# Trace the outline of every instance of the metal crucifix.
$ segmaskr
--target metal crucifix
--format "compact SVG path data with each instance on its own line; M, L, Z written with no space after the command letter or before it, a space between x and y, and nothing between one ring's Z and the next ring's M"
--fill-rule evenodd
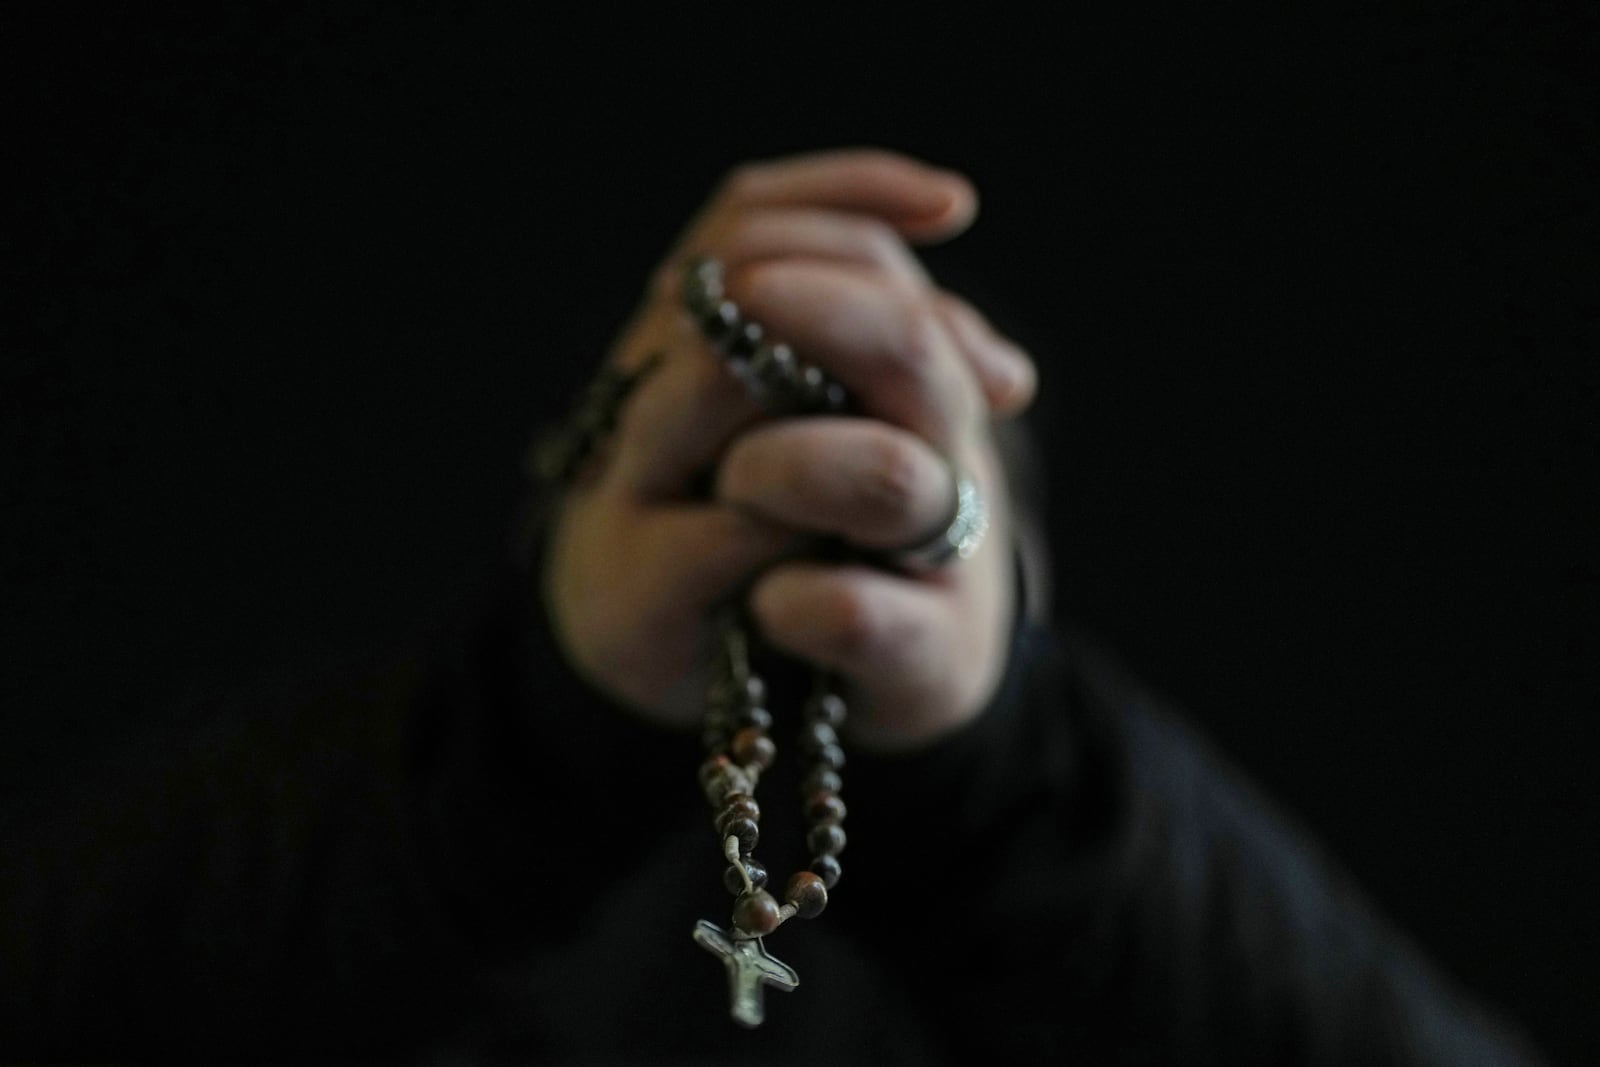
M759 938L740 939L732 937L710 921L701 920L696 923L693 935L696 942L723 960L729 972L731 1002L730 1013L737 1022L752 1028L760 1025L764 1018L763 984L785 991L795 990L799 982L798 974L786 964L767 954Z

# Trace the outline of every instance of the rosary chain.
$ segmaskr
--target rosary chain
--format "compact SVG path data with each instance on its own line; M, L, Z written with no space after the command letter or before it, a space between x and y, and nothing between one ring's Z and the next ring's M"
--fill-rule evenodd
M841 796L844 753L836 732L846 718L846 706L826 672L816 671L813 692L805 705L797 745L808 762L801 785L811 868L793 873L785 885L782 905L766 888L769 876L766 867L753 855L760 838L760 809L754 795L762 772L773 763L778 751L768 734L773 718L765 706L766 683L751 668L747 633L730 610L723 622L721 651L708 695L704 743L709 755L700 770L700 782L713 816L713 824L727 866L722 880L734 898L734 938L760 937L791 917L813 918L822 912L842 870L838 858L847 841L842 824L847 811Z

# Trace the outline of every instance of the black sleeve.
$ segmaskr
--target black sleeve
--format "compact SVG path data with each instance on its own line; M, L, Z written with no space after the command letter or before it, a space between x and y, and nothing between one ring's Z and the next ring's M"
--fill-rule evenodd
M1082 1062L1220 1064L1516 1064L1538 1062L1525 1043L1434 972L1405 939L1382 920L1340 869L1175 715L1086 643L1033 629L1022 633L1007 690L989 716L968 733L910 761L858 761L860 830L901 846L857 857L857 879L886 894L911 871L920 890L914 923L879 926L877 935L926 982L925 997L943 1004L962 1056L1045 1056Z

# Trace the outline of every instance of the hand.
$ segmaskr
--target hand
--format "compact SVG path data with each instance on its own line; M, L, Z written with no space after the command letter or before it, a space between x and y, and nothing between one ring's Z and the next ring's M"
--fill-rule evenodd
M643 305L612 351L613 364L630 371L663 356L627 401L613 439L563 499L545 561L544 594L557 639L576 668L596 687L654 720L689 726L701 713L713 609L742 591L765 638L779 649L840 672L853 686L852 739L880 749L916 745L966 722L989 701L1006 659L1013 597L1009 516L1003 477L989 435L989 417L1019 412L1033 397L1033 365L965 303L935 287L905 243L943 239L964 230L976 212L976 196L963 177L878 150L810 155L740 168L730 175L657 271ZM697 255L714 255L725 263L728 292L745 314L847 387L860 413L856 416L767 419L708 347L679 305L682 269ZM819 535L832 535L866 549L892 549L916 542L948 520L953 493L950 463L972 476L990 509L990 536L973 558L928 576L910 578L859 564L821 564L800 554ZM707 471L715 473L710 501L691 495Z

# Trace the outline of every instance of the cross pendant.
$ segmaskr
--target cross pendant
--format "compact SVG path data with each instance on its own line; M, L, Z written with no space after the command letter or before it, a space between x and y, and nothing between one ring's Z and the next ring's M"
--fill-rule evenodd
M792 968L767 954L760 938L736 939L709 921L702 920L696 923L693 935L696 942L723 960L729 973L731 1002L730 1013L735 1021L752 1028L759 1026L764 1018L763 984L789 992L798 986L799 978Z

